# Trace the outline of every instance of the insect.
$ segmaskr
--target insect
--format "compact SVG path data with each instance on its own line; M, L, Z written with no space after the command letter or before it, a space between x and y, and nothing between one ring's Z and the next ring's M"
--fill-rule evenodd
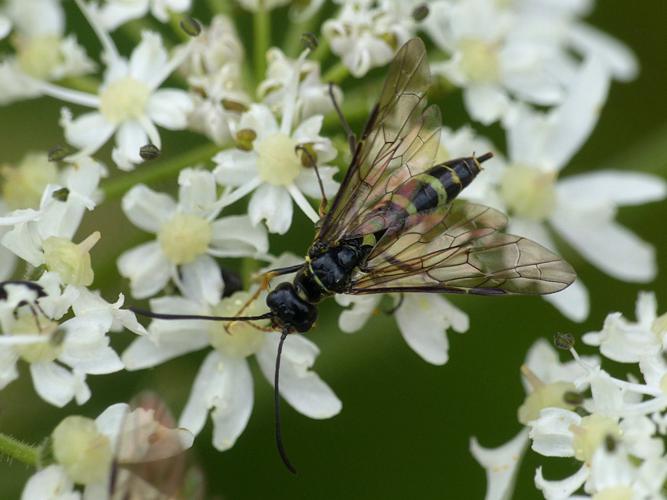
M348 171L328 211L324 212L303 264L271 271L265 275L265 285L275 276L296 273L292 282L282 283L267 294L266 303L270 311L261 316L212 317L146 314L154 318L207 319L226 321L270 319L273 328L281 332L275 376L276 432L278 450L286 465L293 471L281 443L278 404L278 379L282 344L291 332L309 332L317 318L317 304L323 299L339 293L352 294L423 292L492 295L526 294L537 295L557 292L571 284L576 276L571 266L549 250L528 239L503 233L508 219L496 209L456 199L462 190L472 182L492 153L435 163L439 142L441 121L439 107L426 103L426 94L430 86L430 74L423 42L415 37L400 48L390 66L383 90L359 138L351 131L334 99L334 104L348 136L352 157Z

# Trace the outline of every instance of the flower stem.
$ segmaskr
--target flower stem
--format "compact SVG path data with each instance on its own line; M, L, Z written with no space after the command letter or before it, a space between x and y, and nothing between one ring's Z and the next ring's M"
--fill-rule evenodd
M215 154L221 150L221 147L213 143L208 143L203 145L189 150L182 154L155 164L142 166L137 170L131 173L117 176L104 183L102 187L106 200L116 199L120 197L132 187L140 183L150 183L170 176L177 173L185 167L210 160Z
M327 70L322 79L325 82L331 82L339 84L349 75L349 71L347 67L340 61L333 66Z
M39 452L37 447L26 444L10 436L0 433L0 454L19 461L30 466L37 466L39 456Z
M264 0L258 0L258 8L254 15L254 47L255 79L257 83L263 80L265 76L266 66L266 53L269 47L271 35L270 16Z

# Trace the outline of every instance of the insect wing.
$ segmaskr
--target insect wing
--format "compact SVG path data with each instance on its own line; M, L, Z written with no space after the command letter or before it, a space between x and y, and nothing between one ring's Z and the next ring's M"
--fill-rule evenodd
M513 235L505 234L500 231L506 224L506 217L496 210L480 205L458 201L437 215L427 216L408 231L399 234L387 242L380 241L370 254L365 267L352 278L350 293L358 294L409 291L467 293L486 295L515 294L547 294L562 290L574 281L576 275L571 266L547 249L528 239ZM437 224L434 219L440 216Z
M414 38L404 44L396 55L390 67L380 99L372 112L358 144L350 166L328 214L322 222L318 236L319 241L331 243L351 236L350 229L359 226L365 214L376 205L386 195L410 177L424 171L433 165L439 147L440 112L436 106L426 107L426 93L430 86L430 73L424 45L420 39Z
M112 468L110 483L110 500L164 500L178 498L185 482L186 472L186 457L185 450L191 445L192 436L188 431L176 428L174 420L166 406L154 393L143 393L132 401L130 409L123 420L117 442L116 460Z

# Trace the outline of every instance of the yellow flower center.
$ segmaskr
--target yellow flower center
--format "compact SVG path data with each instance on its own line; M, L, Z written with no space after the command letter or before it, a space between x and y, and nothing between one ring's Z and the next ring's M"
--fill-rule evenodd
M46 266L48 270L58 273L63 283L79 286L88 286L93 283L94 275L91 264L90 251L99 240L101 236L98 230L79 244L76 244L66 238L56 237L49 237L43 243L44 257Z
M195 215L187 214L176 214L167 222L162 227L158 235L158 240L164 253L172 263L179 265L191 262L206 252L212 237L212 231L209 222L203 218Z
M49 184L57 182L57 168L54 163L48 161L47 155L42 153L33 153L25 156L21 163L16 166L5 165L0 169L0 173L3 177L2 196L9 209L38 208L44 188Z
M211 346L228 356L243 358L256 353L265 340L267 333L257 329L248 322L239 322L227 323L211 322L209 333ZM236 292L230 297L223 299L214 310L214 315L227 316L236 316L250 297L250 292ZM242 315L259 315L266 311L263 301L257 299L243 311ZM268 320L252 322L259 326L268 326Z
M482 40L469 38L470 39L462 39L459 43L459 48L461 55L460 67L462 71L469 80L476 83L492 83L498 81L500 74L497 47L494 45Z
M525 425L529 422L538 418L542 409L555 407L572 410L575 406L565 402L564 396L566 392L572 391L576 391L574 384L567 382L554 382L556 383L545 384L538 386L528 395L518 411L518 421Z
M293 138L281 133L276 133L266 138L256 145L256 151L258 154L258 158L257 162L260 176L263 181L276 186L285 186L291 184L300 173L302 166L300 159L295 150L297 143Z
M512 165L506 169L501 182L501 194L509 210L515 215L532 220L541 221L548 217L554 210L556 203L555 180L557 175L552 172L545 172L539 169L521 165Z
M667 313L665 313L660 316L656 318L652 324L651 328L654 334L661 340L663 336L667 333Z
M85 485L104 481L109 474L113 457L110 439L99 431L94 420L80 416L69 416L62 420L53 432L53 451L56 461L63 466L67 474L74 482Z
M593 414L582 418L580 425L571 427L574 434L573 446L576 458L582 462L589 463L598 447L599 447L608 435L617 440L621 439L622 435L621 431L616 421L609 417Z
M598 492L592 496L592 500L632 500L634 497L633 489L628 486L614 486L616 487L607 488Z
M146 84L131 77L126 77L115 81L102 90L100 97L100 111L105 118L110 122L115 124L132 119L136 119L144 115L147 102L150 96L150 89Z
M57 333L59 324L40 315L38 319L30 310L22 311L12 327L11 335L42 335L48 340L40 343L26 344L21 344L14 346L14 350L21 358L30 363L46 362L50 362L56 359L62 351L62 336L59 340Z
M17 43L17 58L19 66L24 72L33 77L40 79L47 79L51 77L51 73L55 67L62 62L62 58L60 50L60 45L61 41L59 37L54 35L47 35L27 38L21 38Z

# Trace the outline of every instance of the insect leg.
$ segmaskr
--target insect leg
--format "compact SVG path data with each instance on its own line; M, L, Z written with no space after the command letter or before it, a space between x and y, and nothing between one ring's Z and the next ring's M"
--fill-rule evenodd
M384 311L383 312L388 315L392 315L393 314L403 305L405 297L405 294L401 293L399 293L399 298L395 305L388 309Z
M326 208L328 204L328 200L324 190L323 182L318 168L316 160L311 153L305 146L301 145L297 145L294 151L300 151L304 153L307 157L310 165L314 168L318 182L319 187L321 192L321 200L319 208L319 214L321 218L325 213Z
M288 458L284 445L282 437L279 384L280 364L282 355L283 345L289 333L288 331L283 331L280 338L277 351L274 376L274 404L275 426L275 436L277 449L282 460L287 469L294 474L296 474L296 470Z
M357 140L356 136L352 130L343 113L335 97L333 90L334 84L329 82L329 93L335 110L338 116L344 130L346 134L351 154L354 155L356 148L357 144Z

